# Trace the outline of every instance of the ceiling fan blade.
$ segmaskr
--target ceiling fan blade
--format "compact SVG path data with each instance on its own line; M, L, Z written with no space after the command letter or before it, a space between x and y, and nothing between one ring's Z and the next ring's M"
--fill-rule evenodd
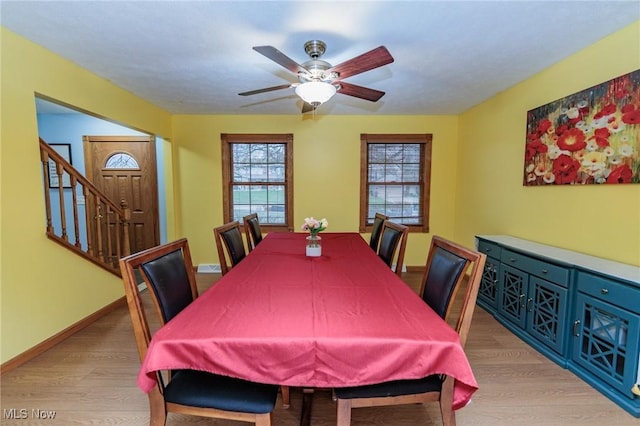
M247 96L262 93L278 90L294 87L294 85L292 84L285 84L277 86L276 86L260 89L244 92L237 94L243 96Z
M385 95L385 92L380 91L340 81L339 83L340 87L337 91L338 93L359 98L374 102L378 101L381 97Z
M256 46L252 48L258 52L275 62L282 66L291 72L297 74L301 72L305 74L309 74L309 71L277 49L271 46Z
M307 102L303 102L302 110L302 114L303 114L314 111L316 108L312 107L314 106L312 105Z
M391 63L395 60L384 46L380 46L372 50L335 66L326 71L327 73L334 72L339 73L339 80L367 71L374 69L387 64Z

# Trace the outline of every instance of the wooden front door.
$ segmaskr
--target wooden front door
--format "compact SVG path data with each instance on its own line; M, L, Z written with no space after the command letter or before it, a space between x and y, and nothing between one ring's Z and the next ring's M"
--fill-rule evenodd
M86 173L87 178L93 182L95 186L114 202L119 205L122 200L126 201L131 211L130 234L131 254L159 244L158 201L156 162L154 136L83 136ZM91 212L93 217L100 212Z

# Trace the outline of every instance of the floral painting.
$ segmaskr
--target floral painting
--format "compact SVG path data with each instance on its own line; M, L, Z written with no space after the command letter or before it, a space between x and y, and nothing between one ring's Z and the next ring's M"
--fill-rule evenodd
M524 186L548 185L619 184L640 182L640 69L630 73L529 111L527 117L527 132L524 171Z

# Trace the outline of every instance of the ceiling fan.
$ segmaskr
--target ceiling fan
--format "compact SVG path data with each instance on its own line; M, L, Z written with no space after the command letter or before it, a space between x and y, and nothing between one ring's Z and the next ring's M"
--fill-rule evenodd
M386 93L384 92L341 81L345 78L371 70L393 62L395 60L383 45L335 66L319 58L326 52L326 44L319 40L310 40L304 44L304 49L311 59L302 64L298 64L283 53L271 46L255 46L253 49L297 75L299 82L281 85L239 93L242 96L246 96L294 87L297 95L304 101L302 113L313 111L321 104L327 101L336 93L342 94L376 102Z

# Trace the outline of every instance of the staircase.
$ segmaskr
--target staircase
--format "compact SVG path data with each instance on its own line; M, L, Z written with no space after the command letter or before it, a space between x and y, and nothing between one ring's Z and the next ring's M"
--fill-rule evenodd
M129 255L131 251L129 228L130 220L130 211L125 200L121 200L117 205L97 188L43 140L39 140L44 183L44 189L46 212L46 233L47 237L117 276L121 276L118 262L120 258Z

